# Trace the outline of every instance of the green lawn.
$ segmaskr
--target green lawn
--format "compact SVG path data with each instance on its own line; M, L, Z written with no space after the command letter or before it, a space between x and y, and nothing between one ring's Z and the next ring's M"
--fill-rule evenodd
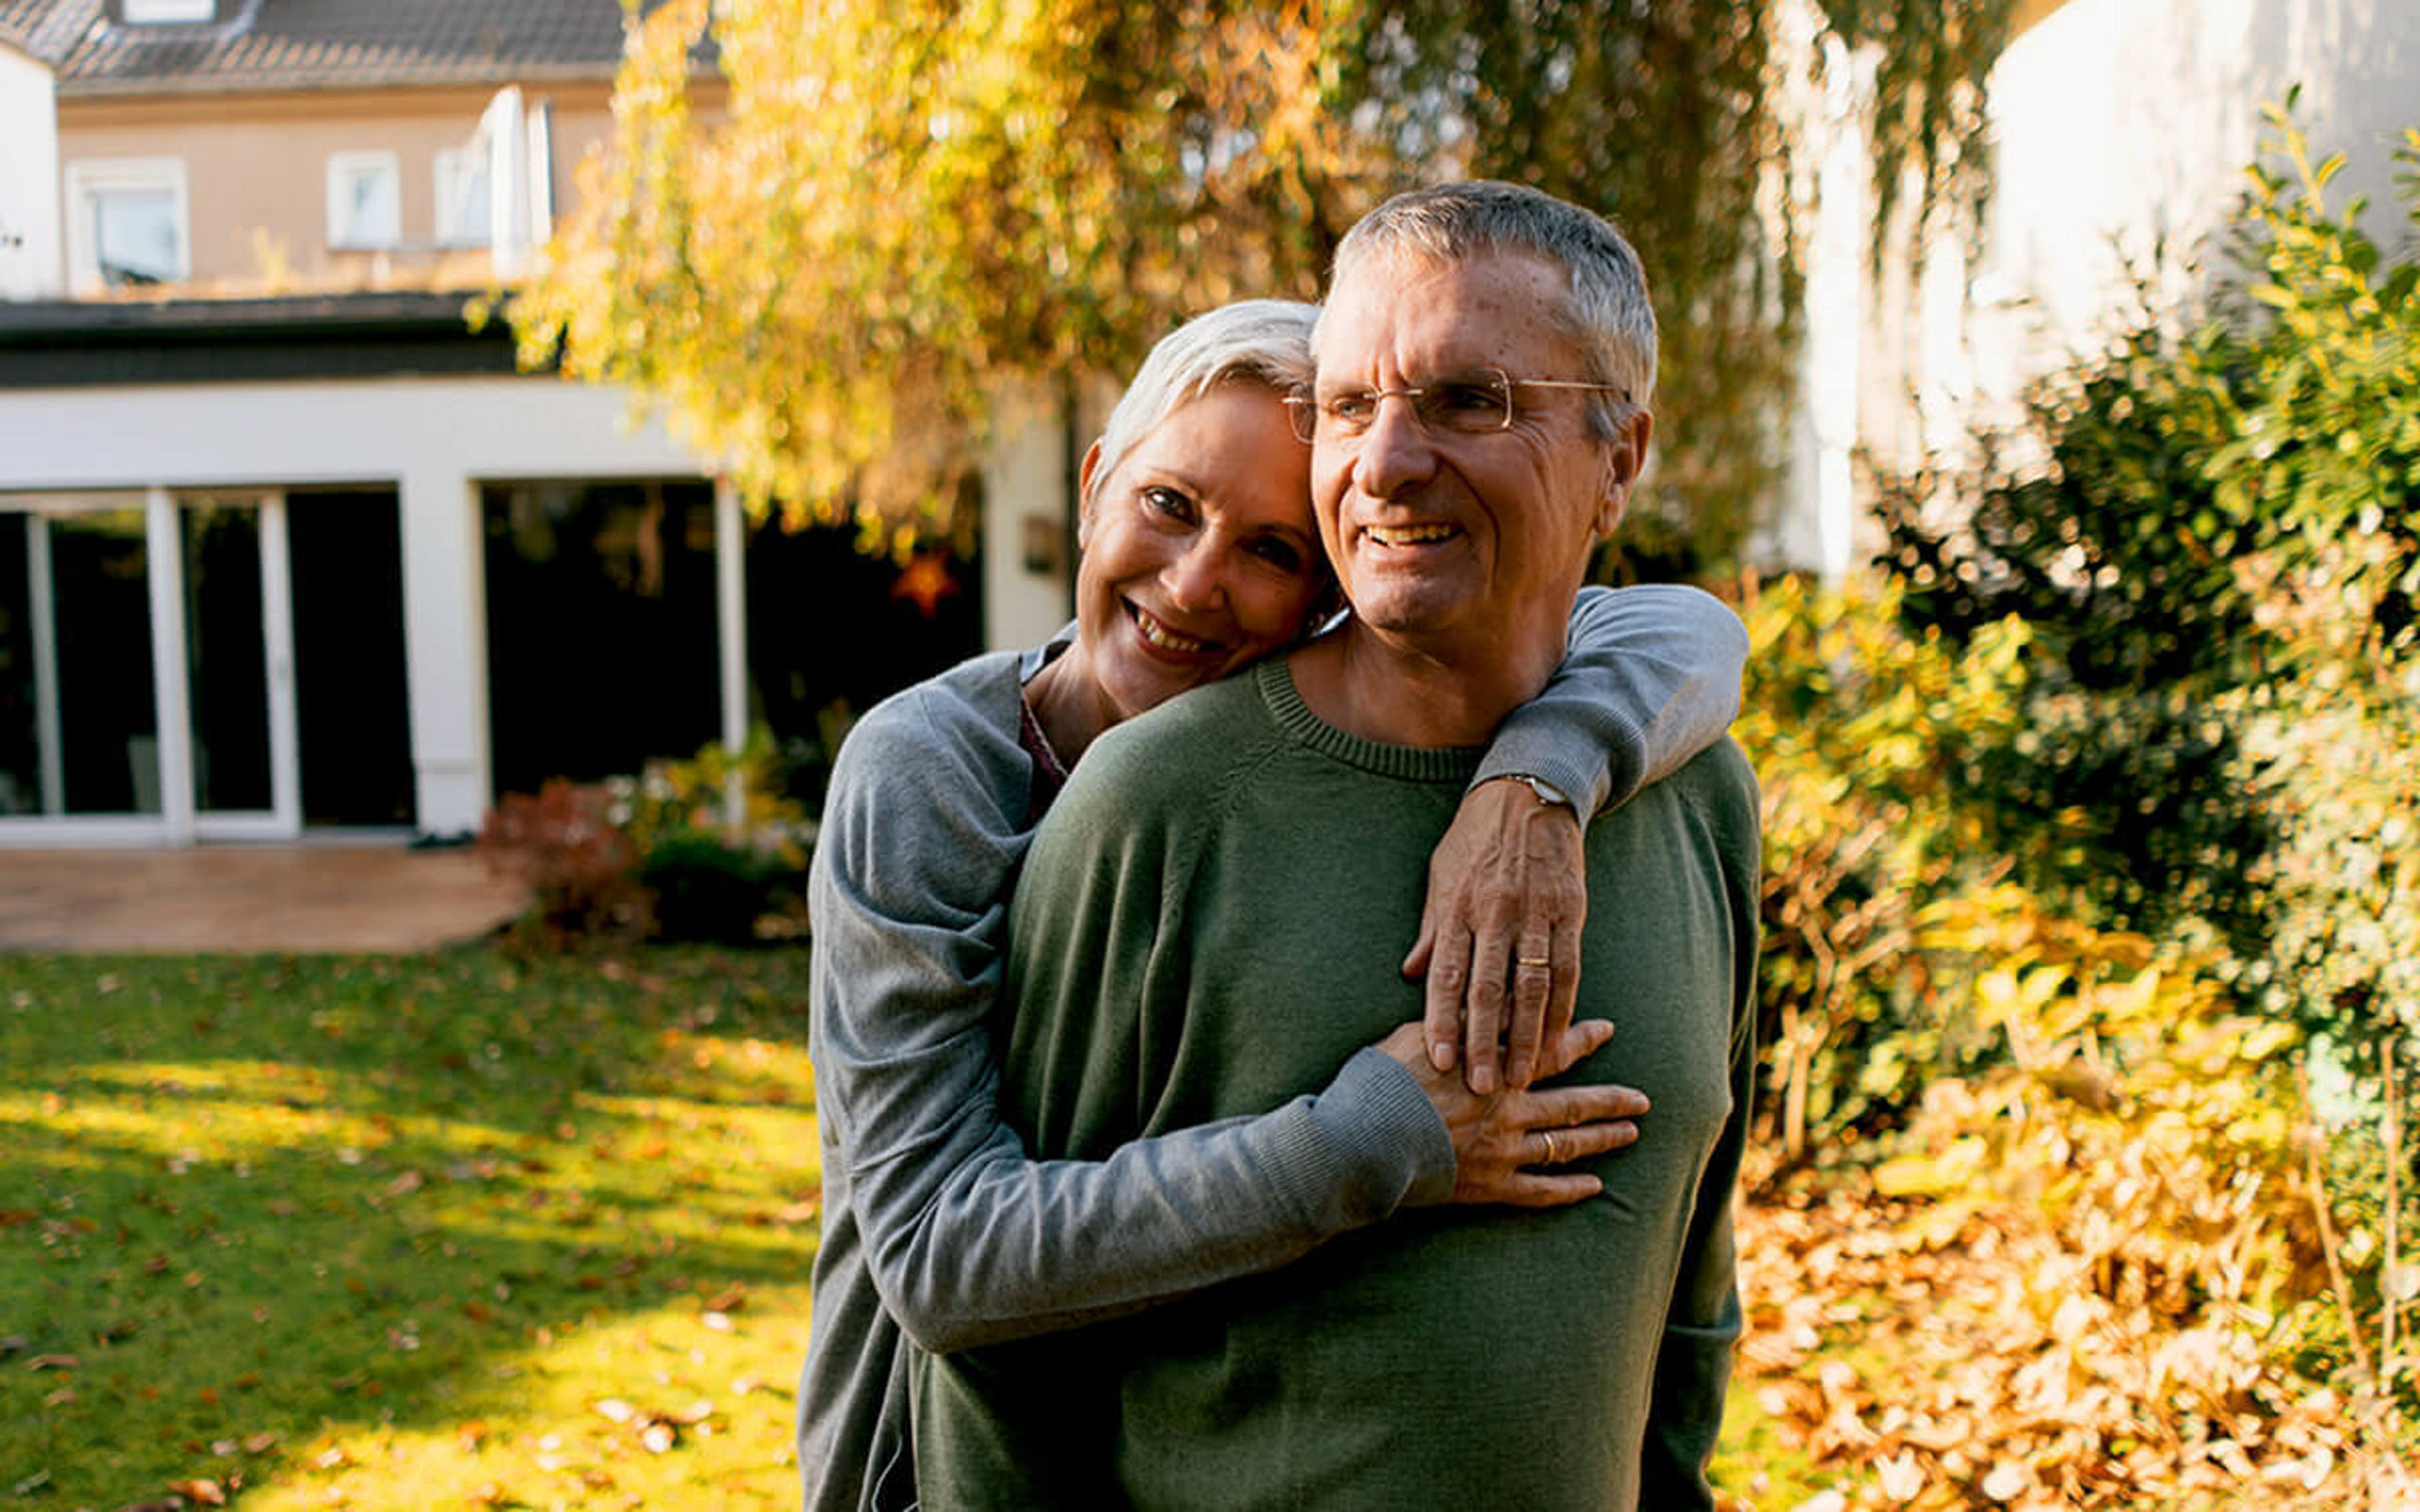
M804 1031L804 952L648 951L624 957L524 961L484 949L413 958L0 958L0 1506L106 1509L168 1499L285 1508L794 1506L789 1440L820 1181Z
M796 1373L804 1353L820 1176L803 1015L806 952L672 950L528 960L483 948L412 958L0 957L0 1510L235 1503L251 1511L336 1507L793 1508L798 1499L789 1444ZM1736 1401L1721 1478L1767 1507L1793 1505L1822 1484L1752 1400Z

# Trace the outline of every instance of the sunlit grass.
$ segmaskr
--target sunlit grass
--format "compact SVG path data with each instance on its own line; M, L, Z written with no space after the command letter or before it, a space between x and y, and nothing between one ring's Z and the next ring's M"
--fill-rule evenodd
M245 1507L747 1506L795 1503L789 1443L820 1178L803 1030L804 954L674 952L533 963L476 950L415 959L0 958L0 1496L60 1509L240 1493Z

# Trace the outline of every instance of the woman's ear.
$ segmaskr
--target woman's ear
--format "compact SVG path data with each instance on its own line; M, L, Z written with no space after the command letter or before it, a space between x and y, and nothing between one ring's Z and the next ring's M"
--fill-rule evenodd
M1094 498L1093 484L1102 455L1100 442L1097 438L1088 448L1079 467L1079 517L1078 542L1080 550L1088 547Z

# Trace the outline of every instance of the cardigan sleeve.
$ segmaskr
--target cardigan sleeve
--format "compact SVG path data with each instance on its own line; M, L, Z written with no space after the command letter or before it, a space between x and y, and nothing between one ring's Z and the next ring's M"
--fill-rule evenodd
M1618 589L1583 588L1573 607L1564 661L1537 698L1512 713L1500 727L1473 783L1513 775L1534 776L1560 789L1590 814L1619 806L1642 786L1668 776L1722 735L1737 713L1749 639L1737 614L1708 593L1683 585L1641 585Z
M832 1120L873 1278L885 1305L913 1341L936 1353L1029 1336L1119 1314L1296 1258L1327 1238L1451 1189L1454 1156L1443 1125L1408 1070L1374 1050L1357 1053L1324 1089L1267 1112L1132 1143L1098 1161L1033 1161L1000 1109L997 1041L1005 919L1012 879L1029 836L1023 816L1028 780L1012 739L936 695L867 716L835 769L811 881L815 941L811 1033L821 1116Z

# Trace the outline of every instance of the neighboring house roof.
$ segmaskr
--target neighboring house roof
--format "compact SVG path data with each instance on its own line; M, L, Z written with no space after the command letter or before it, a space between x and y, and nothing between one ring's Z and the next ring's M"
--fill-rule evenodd
M624 23L622 0L218 0L219 20L205 24L126 24L113 0L0 0L0 34L54 65L60 97L445 84L483 84L552 78L611 78L621 57Z
M456 293L377 292L250 300L176 300L161 301L0 301L0 392L12 388L443 374L511 374L516 369L512 332L500 317L474 333L464 316L473 296Z

